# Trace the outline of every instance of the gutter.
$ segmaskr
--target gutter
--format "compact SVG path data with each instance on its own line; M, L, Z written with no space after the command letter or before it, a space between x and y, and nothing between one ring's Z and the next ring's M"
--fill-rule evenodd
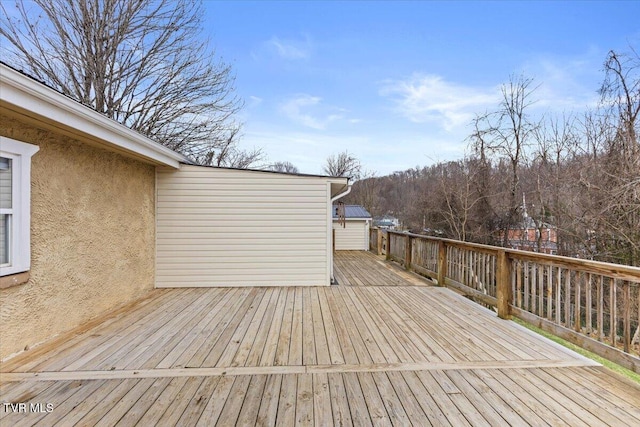
M331 203L333 206L333 202L347 195L351 192L352 186L351 182L347 184L347 189L343 192L338 194L332 198L331 199Z

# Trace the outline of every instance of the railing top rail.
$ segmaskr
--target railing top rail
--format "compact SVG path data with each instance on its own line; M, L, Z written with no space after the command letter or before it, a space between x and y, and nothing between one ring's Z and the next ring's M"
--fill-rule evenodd
M588 273L600 274L605 276L638 282L640 282L640 268L618 264L554 255L545 254L481 244L461 241L390 230L386 230L389 234L400 235L437 242L443 242L448 245L456 247L476 250L482 252L493 254L497 254L502 251L506 253L510 259L533 262L571 269L582 270Z

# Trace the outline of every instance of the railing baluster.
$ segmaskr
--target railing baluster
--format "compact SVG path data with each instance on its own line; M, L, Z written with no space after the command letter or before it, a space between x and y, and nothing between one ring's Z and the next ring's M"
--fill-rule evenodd
M524 309L528 311L530 310L529 297L530 297L529 290L530 286L529 285L529 263L530 262L526 261L523 264L523 271L524 277L523 275L524 287Z
M412 253L411 240L411 236L407 234L405 234L404 239L405 237L404 256L404 268L408 270L411 270L411 257Z
M509 302L511 301L510 291L511 287L510 274L511 269L510 266L510 261L505 251L502 250L498 252L497 271L497 296L498 304L497 302L498 315L500 318L507 319L511 318Z
M630 320L631 302L630 283L626 279L623 283L623 327L624 328L623 339L624 352L630 352L631 330Z
M555 308L555 321L557 324L561 324L561 314L562 310L561 303L561 288L562 272L562 268L558 267L557 270L557 274L555 284L555 301L556 299Z
M517 261L517 268L518 268L516 280L517 281L516 285L517 289L517 307L519 308L523 308L523 286L522 282L523 272L523 262L521 261Z
M531 271L530 275L531 283L531 312L536 314L537 308L537 264L533 263L531 265Z
M575 304L574 325L574 329L577 333L581 331L581 303L580 305L581 299L581 279L582 273L576 272L575 295Z
M438 241L438 270L437 268L438 275L438 286L445 286L445 278L448 274L447 269L448 268L447 261L447 247L443 241Z
M516 288L517 267L516 263L512 261L513 262L510 262L511 273L510 271L511 287L511 297L509 303L510 304L515 304L515 295L517 295Z
M538 272L538 294L539 292L538 301L538 316L544 317L544 295L545 297L544 288L544 270L543 266L539 265L537 270Z
M598 294L597 303L597 330L598 328L597 338L599 341L603 341L603 315L604 309L603 305L604 301L604 276L601 275L597 283L597 296Z
M547 319L550 320L553 318L553 284L552 267L548 265L547 270L547 275L546 279L545 284L547 291Z
M586 277L585 298L586 302L585 301L586 315L585 322L586 332L587 336L592 334L592 294L591 279L591 275L592 274L588 273L584 276Z
M571 270L567 270L565 274L565 326L570 329L571 326Z
M617 279L611 279L610 296L610 339L611 345L616 346L617 344L617 312Z

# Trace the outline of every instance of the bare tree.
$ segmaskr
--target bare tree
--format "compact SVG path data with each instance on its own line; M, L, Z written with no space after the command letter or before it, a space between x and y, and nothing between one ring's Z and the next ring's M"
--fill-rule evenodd
M345 151L336 155L332 155L327 158L326 163L323 169L326 174L330 176L341 177L349 177L355 179L359 179L361 171L361 164L359 160L347 151Z
M191 0L16 0L15 13L7 14L7 1L0 2L3 14L0 23L2 55L16 67L99 112L171 148L208 164L225 163L224 155L237 139L239 126L232 118L243 104L234 94L234 77L230 66L218 60L201 35L203 14L200 2Z
M351 193L344 199L350 203L361 205L370 213L375 216L381 214L379 206L378 207L380 196L380 181L376 176L375 171L368 171L366 170L361 172L359 180L354 184Z
M598 238L604 240L606 248L614 257L613 261L634 264L640 263L640 84L640 55L632 47L629 53L621 54L611 51L604 64L605 78L600 90L602 98L602 109L610 119L606 121L612 128L608 133L606 128L603 132L610 135L607 139L599 172L599 181L591 183L597 199Z
M507 192L504 202L506 211L502 219L503 244L506 245L508 238L508 230L516 223L520 209L520 170L526 159L527 149L538 125L529 119L529 110L533 102L532 97L535 90L532 79L521 76L511 78L508 84L503 85L501 90L502 100L498 110L476 118L475 122L475 133L471 136L474 143L474 148L482 147L483 153L477 153L482 157L488 154L496 156L508 167L509 173L501 175L507 180L504 184Z
M300 173L297 167L291 163L287 161L282 161L280 162L276 162L270 165L269 165L268 169L272 171L279 172L296 174Z

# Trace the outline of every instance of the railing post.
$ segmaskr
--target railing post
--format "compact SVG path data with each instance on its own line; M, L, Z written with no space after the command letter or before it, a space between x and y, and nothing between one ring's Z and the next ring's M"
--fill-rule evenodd
M405 235L406 240L405 241L405 267L406 271L411 269L412 255L412 240L411 236L407 234L408 235Z
M446 271L447 265L447 248L444 241L438 241L438 268L437 275L438 286L445 286Z
M389 231L387 231L387 238L386 255L386 259L387 261L391 260L391 232Z
M511 319L510 306L511 298L510 261L505 250L499 250L497 257L497 269L496 273L497 289L497 303L498 317L508 320Z
M383 231L380 229L378 229L377 232L376 237L377 235L377 255L382 255L382 249Z

